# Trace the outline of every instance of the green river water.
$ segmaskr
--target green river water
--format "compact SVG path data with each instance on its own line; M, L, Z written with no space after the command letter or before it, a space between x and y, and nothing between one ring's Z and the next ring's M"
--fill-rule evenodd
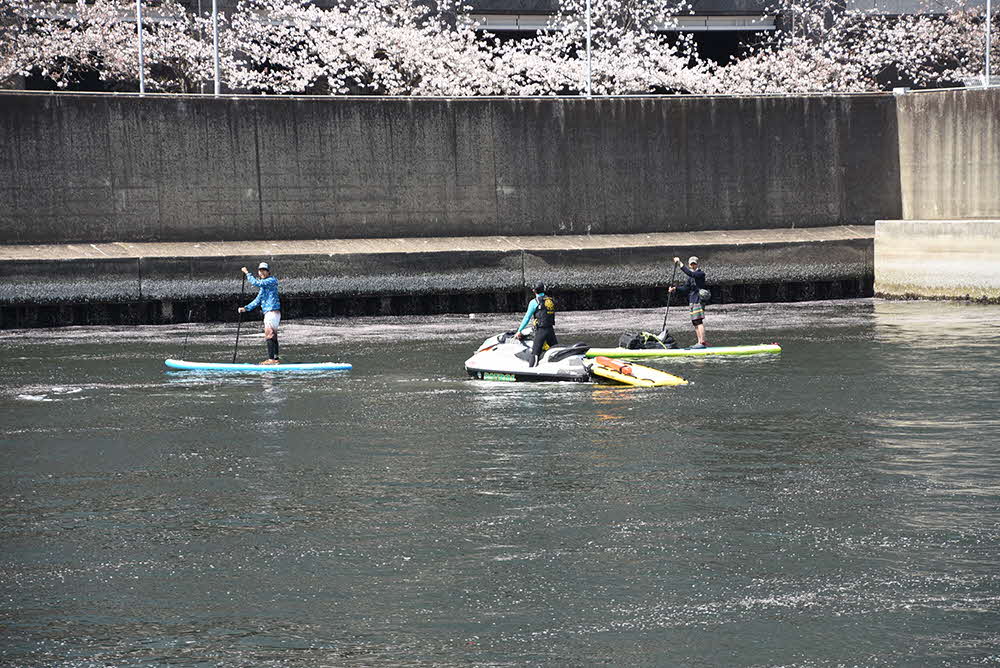
M0 371L0 518L0 664L15 666L484 666L541 665L772 666L966 666L1000 664L1000 345L1000 306L867 300L711 307L706 324L713 345L781 342L781 356L650 362L691 381L687 387L643 389L591 385L492 383L467 379L461 364L484 338L514 326L521 314L283 322L282 351L286 361L346 360L355 364L352 372L269 376L167 372L164 357L224 361L232 355L233 325L4 331L5 363ZM662 311L560 313L557 327L562 343L613 344L623 329L659 329ZM264 347L254 322L240 359L262 358ZM682 344L694 338L679 309L670 327Z

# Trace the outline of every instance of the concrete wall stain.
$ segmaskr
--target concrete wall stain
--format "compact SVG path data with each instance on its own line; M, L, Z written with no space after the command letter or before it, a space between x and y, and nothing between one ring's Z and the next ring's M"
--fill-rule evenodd
M508 234L593 234L869 224L901 215L894 101L892 96L731 98L408 100L380 99L226 98L165 96L2 94L0 98L3 155L0 159L0 198L10 203L0 214L0 243L42 243L458 236Z

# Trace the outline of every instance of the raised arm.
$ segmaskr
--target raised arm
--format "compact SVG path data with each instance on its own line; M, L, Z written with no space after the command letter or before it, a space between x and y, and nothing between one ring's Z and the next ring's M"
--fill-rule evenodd
M277 278L270 276L264 279L260 279L248 273L246 276L247 280L252 286L259 287L263 287L272 285L277 284Z

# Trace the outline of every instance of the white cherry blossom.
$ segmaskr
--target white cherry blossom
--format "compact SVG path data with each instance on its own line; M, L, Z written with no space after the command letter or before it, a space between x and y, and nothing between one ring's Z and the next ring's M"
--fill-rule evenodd
M242 0L221 27L222 80L228 90L273 94L363 94L431 96L580 94L587 89L586 0L563 0L542 31L519 39L504 39L478 30L459 0L441 0L431 6L424 0L340 0L323 9L302 0ZM676 30L678 16L692 11L686 0L591 0L591 87L593 94L706 93L746 94L884 90L899 85L946 86L983 74L984 12L959 0L946 0L917 14L894 17L846 6L843 0L780 0L768 12L779 18L782 29L761 35L731 62L715 63L698 55L692 37ZM133 0L78 0L74 3L1 0L0 5L0 84L18 74L42 76L63 89L95 75L110 89L136 89L138 44ZM191 91L207 87L213 76L210 19L185 10L176 0L163 0L144 6L145 79L150 90ZM1000 38L993 41L994 62L1000 62ZM995 31L1000 34L1000 14L994 16Z

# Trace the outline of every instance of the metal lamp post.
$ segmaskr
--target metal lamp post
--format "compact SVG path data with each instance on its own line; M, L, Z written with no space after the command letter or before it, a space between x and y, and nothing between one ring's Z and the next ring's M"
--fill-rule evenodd
M144 56L143 33L142 10L142 0L136 0L136 16L138 40L138 64L139 90L140 94L144 94L145 90L144 71Z
M213 45L214 69L214 95L219 97L220 91L220 69L219 46L218 23L218 17L217 0L212 0Z
M586 5L586 41L587 63L586 97L592 97L592 67L591 44L591 0L587 0Z
M985 57L984 87L989 87L991 83L991 54L990 56L991 46L992 16L991 7L991 0L987 0L986 5L986 24Z

